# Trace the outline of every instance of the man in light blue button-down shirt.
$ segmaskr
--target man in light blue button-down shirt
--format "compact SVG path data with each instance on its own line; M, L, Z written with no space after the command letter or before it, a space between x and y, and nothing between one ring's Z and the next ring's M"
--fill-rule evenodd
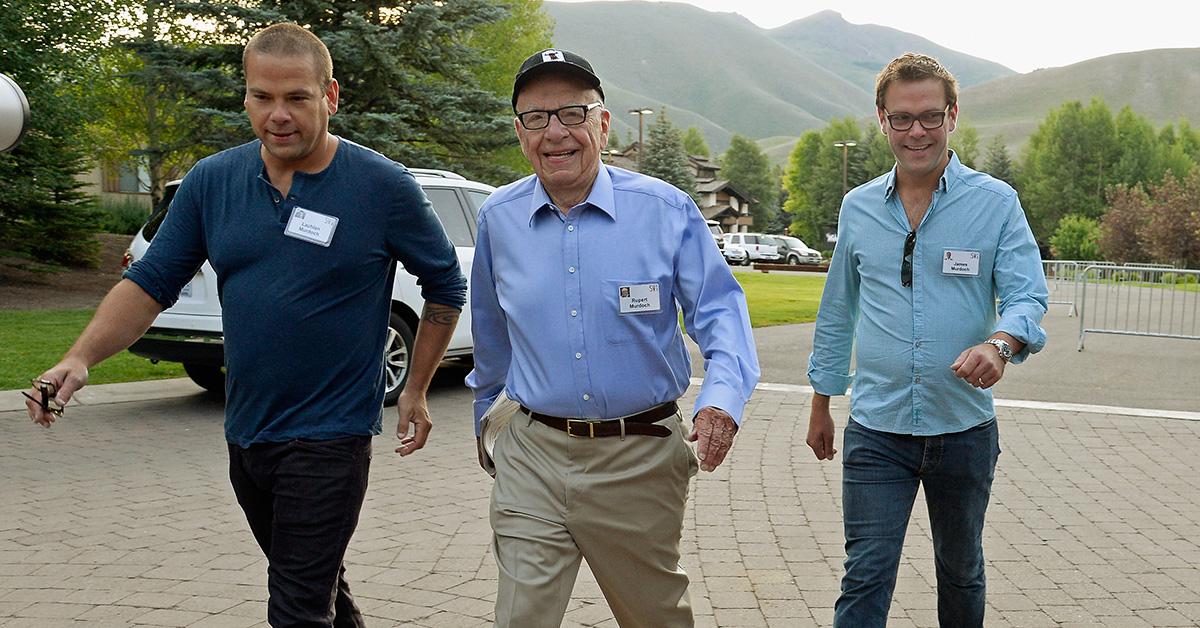
M679 548L689 480L699 467L711 472L724 460L759 374L745 298L714 243L701 213L688 195L662 181L600 163L610 122L599 80L585 59L566 51L546 50L529 57L516 77L513 98L516 133L536 174L499 189L481 207L471 289L475 366L467 381L475 393L476 434L484 413L502 392L523 407L496 439L491 457L480 445L481 465L494 467L491 519L499 578L495 625L501 628L557 627L561 624L581 559L585 557L621 627L688 628L693 622ZM675 403L689 386L691 370L679 323L680 310L687 330L703 350L706 372L688 433ZM696 440L699 465L687 443Z
M1038 250L1015 191L1004 183L962 165L946 144L958 116L956 80L933 58L908 53L891 62L877 79L877 117L897 161L892 171L851 191L842 202L836 245L820 307L808 373L814 392L807 442L820 460L833 459L834 425L829 409L829 395L842 395L853 382L850 416L844 435L843 508L847 556L841 595L835 605L835 627L854 628L885 626L907 525L919 484L925 488L936 557L940 625L960 627L982 626L985 602L982 529L999 447L991 389L1002 377L1007 363L1019 363L1046 343L1040 321L1046 310L1047 292ZM848 371L853 348L857 372Z

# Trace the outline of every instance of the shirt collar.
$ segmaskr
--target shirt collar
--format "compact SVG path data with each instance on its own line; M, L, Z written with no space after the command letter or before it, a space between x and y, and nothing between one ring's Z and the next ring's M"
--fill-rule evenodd
M950 155L949 160L939 180L938 190L944 193L948 191L960 177L961 171L964 167L954 151L948 149ZM897 165L893 165L893 167L886 176L885 183L885 199L890 199L895 192Z
M612 180L607 165L601 164L588 196L578 207L589 205L598 209L609 215L615 221L617 217ZM529 223L531 226L538 212L544 209L552 209L554 205L540 180L535 177L535 185L534 192L531 198Z

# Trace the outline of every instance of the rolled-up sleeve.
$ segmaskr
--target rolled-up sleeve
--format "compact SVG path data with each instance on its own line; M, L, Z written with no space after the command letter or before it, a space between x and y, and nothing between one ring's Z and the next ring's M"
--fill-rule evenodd
M820 304L814 333L813 350L809 358L807 375L815 393L831 396L844 395L850 386L852 378L849 369L859 308L860 277L856 268L849 230L843 227L847 214L844 205L839 219L838 242L830 262Z
M500 306L493 273L492 254L486 216L486 207L481 211L477 230L478 236L472 265L470 310L474 350L474 369L467 375L466 384L472 389L474 396L473 410L476 436L480 435L480 419L504 387L512 357L512 350L508 333L506 316Z
M716 246L700 211L689 199L684 210L687 214L675 266L676 297L683 308L685 326L689 334L699 345L705 360L705 378L693 412L709 406L725 410L740 426L746 404L759 379L760 371L745 295Z
M394 205L388 219L388 246L393 256L402 263L405 269L415 277L425 301L455 308L461 310L466 303L467 281L461 270L454 247L437 217L432 205L412 175L406 169L398 178L398 186L394 194Z
M1040 324L1047 309L1048 292L1038 247L1019 202L1014 194L1010 211L1010 216L1003 228L998 245L994 267L994 279L997 293L999 318L994 331L1006 333L1026 344L1022 351L1013 356L1012 363L1021 363L1031 354L1039 352L1045 346L1046 334Z

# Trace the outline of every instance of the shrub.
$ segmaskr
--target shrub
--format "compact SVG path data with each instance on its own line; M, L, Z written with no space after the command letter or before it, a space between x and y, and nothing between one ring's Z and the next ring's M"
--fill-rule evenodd
M1068 215L1062 219L1050 241L1053 254L1056 259L1079 260L1097 260L1100 255L1100 228L1097 221L1080 215Z
M125 199L121 201L115 201L105 200L100 203L100 231L107 233L130 235L136 234L149 216L149 211L145 206L132 199Z

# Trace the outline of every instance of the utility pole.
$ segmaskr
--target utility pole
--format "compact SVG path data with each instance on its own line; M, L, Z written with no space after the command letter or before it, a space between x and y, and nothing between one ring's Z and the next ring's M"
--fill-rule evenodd
M856 146L857 142L850 140L844 140L832 143L836 147L841 147L843 150L843 162L842 167L843 181L843 197L848 193L848 152L849 148Z
M640 173L642 158L642 154L644 149L643 134L643 124L644 116L653 114L654 110L647 108L638 108L636 109L630 109L629 113L637 115L639 121L638 126L639 130L638 137L637 167Z

